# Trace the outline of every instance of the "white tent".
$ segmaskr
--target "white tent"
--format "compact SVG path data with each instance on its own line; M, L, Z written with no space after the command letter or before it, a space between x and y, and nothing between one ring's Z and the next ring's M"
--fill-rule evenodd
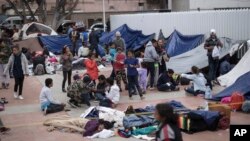
M239 62L231 71L224 75L219 77L218 80L221 86L227 86L227 87L233 84L236 80L238 78L242 75L249 71L250 71L250 66L249 68L250 60L250 48L241 59Z
M204 43L199 46L187 52L171 58L167 64L167 68L171 68L172 69L177 73L185 73L190 72L192 66L196 66L199 68L203 68L208 66L208 61L207 52L204 48ZM220 40L223 44L223 48L221 49L220 58L221 58L228 54L231 48L235 46L239 46L239 43L238 43L234 40L227 38L223 38L225 37L221 38L220 39Z

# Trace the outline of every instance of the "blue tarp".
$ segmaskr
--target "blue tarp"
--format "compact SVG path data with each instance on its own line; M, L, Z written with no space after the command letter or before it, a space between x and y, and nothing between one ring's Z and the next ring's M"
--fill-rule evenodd
M145 44L150 40L154 38L155 34L147 35L142 34L142 31L136 30L134 30L130 28L125 24L110 32L103 35L99 40L101 45L103 45L111 43L115 38L115 34L118 30L120 32L122 37L125 41L127 51L129 49L137 50Z
M52 36L40 36L38 37L42 45L47 47L49 51L50 51L57 54L61 53L63 46L66 45L70 47L72 50L72 44L70 38L69 39L68 35L54 35ZM105 56L105 52L103 48L100 46L98 46L98 50L97 52L101 57ZM82 46L82 43L80 39L77 42L77 49Z
M203 34L195 35L184 35L179 32L176 30L175 29L173 33L172 33L167 41L166 46L166 50L169 56L171 57L176 56L180 54L184 53L193 49L201 44L204 40L204 36Z
M237 79L234 83L235 84L233 84L225 89L219 93L213 96L212 100L220 100L225 97L231 96L233 92L238 92L242 94L247 99L249 99L250 97L250 72L248 72L244 74Z

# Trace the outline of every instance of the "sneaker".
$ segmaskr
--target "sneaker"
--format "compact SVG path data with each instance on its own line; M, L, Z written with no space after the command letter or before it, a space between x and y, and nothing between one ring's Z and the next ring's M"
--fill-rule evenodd
M14 92L14 98L16 98L17 100L18 96L17 92Z
M155 89L154 87L150 87L149 90L151 90L151 91Z
M25 99L20 95L17 97L21 100Z
M63 87L62 92L66 93L66 91Z

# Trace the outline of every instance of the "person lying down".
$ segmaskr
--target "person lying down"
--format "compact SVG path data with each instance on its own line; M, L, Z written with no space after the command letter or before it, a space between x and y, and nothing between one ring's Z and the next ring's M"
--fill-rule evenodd
M43 122L43 125L48 126L50 127L47 130L50 132L56 130L62 130L65 132L70 132L75 133L75 132L83 134L84 137L89 136L91 136L102 131L104 129L109 129L113 128L115 122L110 122L102 120L103 119L91 120L83 118L74 118L67 116L61 116L59 117L55 117L48 119Z

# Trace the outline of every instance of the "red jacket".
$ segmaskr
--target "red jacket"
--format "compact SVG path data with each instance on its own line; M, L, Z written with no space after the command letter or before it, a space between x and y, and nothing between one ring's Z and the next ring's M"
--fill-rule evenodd
M115 57L114 68L115 71L125 69L124 60L125 62L126 57L124 53L117 53ZM124 63L121 63L122 62Z
M95 60L88 59L87 58L84 62L85 65L87 70L87 74L89 75L92 80L94 80L98 79L98 71L97 64Z

